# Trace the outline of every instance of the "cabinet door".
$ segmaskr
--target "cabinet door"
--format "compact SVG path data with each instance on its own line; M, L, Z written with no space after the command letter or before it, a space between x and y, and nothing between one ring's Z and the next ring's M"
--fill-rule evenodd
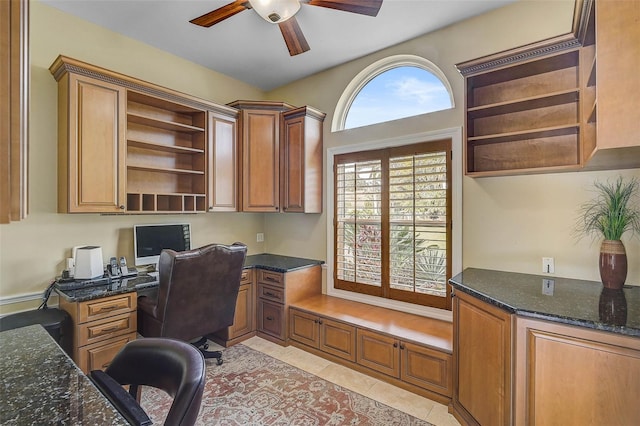
M281 340L285 340L284 306L282 305L259 299L258 302L258 331L268 334Z
M85 346L78 349L75 360L82 371L87 374L92 370L103 370L107 368L116 354L129 342L136 339L136 332L91 345Z
M640 410L637 405L640 392L640 339L611 333L518 317L516 330L515 425L551 424L640 425Z
M283 135L281 151L281 167L282 171L281 180L282 210L288 212L322 213L322 168L323 144L322 129L324 114L309 107L303 107L283 113Z
M240 285L237 301L233 325L229 329L229 339L233 339L250 332L254 331L254 317L255 319L253 303L254 298L253 291L253 286L250 284Z
M330 354L355 362L356 360L356 329L354 326L335 321L325 318L320 317L318 320L320 325L319 334L319 349Z
M318 348L319 336L319 317L293 308L291 308L289 312L289 328L290 338L306 345L316 348Z
M357 362L362 365L384 374L394 377L399 377L399 345L398 340L388 336L361 329L357 329Z
M59 82L59 102L68 102L67 107L59 106L59 141L60 145L59 166L59 212L78 212L111 213L123 211L125 203L125 121L125 100L126 96L124 88L88 77L69 74L66 80Z
M209 112L208 128L209 142L209 156L208 161L209 189L208 193L209 211L238 211L237 199L238 191L237 185L238 179L238 158L236 120Z
M400 347L401 349L401 372L400 376L401 380L405 381L440 394L450 396L452 395L452 357L442 352L433 350L416 344L402 342Z
M453 312L454 336L454 392L453 399L454 413L460 415L469 423L478 423L482 425L509 425L511 420L511 315L491 305L459 291L455 293Z
M264 110L243 110L242 115L243 140L242 147L243 168L242 175L243 182L242 201L242 210L252 212L273 212L279 210L279 164L280 112Z

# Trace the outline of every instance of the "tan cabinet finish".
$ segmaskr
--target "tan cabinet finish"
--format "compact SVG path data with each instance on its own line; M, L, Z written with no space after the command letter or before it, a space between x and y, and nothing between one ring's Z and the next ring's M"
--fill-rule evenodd
M355 362L356 360L356 329L354 326L340 322L322 316L314 315L291 307L289 318L290 338L304 344L330 354Z
M240 286L236 306L233 326L209 336L212 340L221 345L228 347L247 339L255 335L256 325L256 305L254 275L254 269L244 269L241 278Z
M289 310L289 336L292 343L310 352L408 390L446 404L450 403L452 392L452 366L451 345L452 327L449 323L324 295L318 295L298 302Z
M238 211L238 204L239 160L238 156L237 119L209 112L208 119L209 138L208 171L210 177L208 194L209 200L209 211Z
M238 111L72 59L60 55L49 69L58 82L59 146L59 212L113 213L120 211L131 213L175 213L237 210L237 166L236 123Z
M310 107L306 106L282 113L283 123L282 154L281 168L282 172L281 181L281 204L284 212L322 213L323 135L322 131L325 114Z
M112 213L124 211L126 194L125 185L125 159L126 93L122 87L85 76L67 73L58 83L58 143L58 211L62 213Z
M242 211L257 212L287 212L322 213L322 185L323 143L322 128L325 114L308 106L297 108L283 102L261 101L235 101L228 105L241 110L240 123L242 182Z
M640 339L566 325L519 317L516 321L515 394L515 425L553 424L640 425L640 410L637 405L640 392Z
M512 390L511 377L512 372L511 351L511 341L512 315L498 308L457 290L453 299L454 351L453 356L453 393L452 406L454 415L462 424L497 425L511 425L511 394Z
M0 82L0 223L7 223L24 219L28 212L28 125L30 74L29 45L29 0L3 0L0 4L0 73L1 77Z
M289 337L289 305L298 301L321 293L321 269L320 264L283 273L260 269L256 270L258 291L257 300L257 334L278 344L287 345Z
M83 372L87 373L95 369L103 369L107 367L116 353L128 342L136 339L137 323L137 292L116 295L80 302L69 302L60 296L59 307L70 314L73 324L73 359Z

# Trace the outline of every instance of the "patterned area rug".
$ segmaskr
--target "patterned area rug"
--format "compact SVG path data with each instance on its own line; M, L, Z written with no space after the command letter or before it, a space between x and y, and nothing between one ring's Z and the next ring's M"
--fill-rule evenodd
M224 363L220 366L215 365L215 360L207 360L207 380L197 425L391 425L431 425L426 422L332 383L243 345L239 344L224 350ZM172 400L165 392L144 386L141 399L141 405L155 424L163 424Z

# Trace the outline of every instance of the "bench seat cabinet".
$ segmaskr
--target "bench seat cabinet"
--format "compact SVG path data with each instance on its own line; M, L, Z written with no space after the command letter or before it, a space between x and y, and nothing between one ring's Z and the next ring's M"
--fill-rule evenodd
M137 292L132 292L107 297L79 302L68 302L64 297L60 297L59 307L69 313L72 319L74 329L73 336L73 359L84 373L88 373L92 370L104 370L110 363L113 358L126 343L136 339L137 325Z
M228 347L247 339L255 335L256 327L256 319L254 271L253 269L244 269L242 273L237 301L236 305L233 325L210 336L210 339L223 346Z
M291 307L289 316L290 330L290 338L306 345L353 362L356 362L356 328L351 325L320 316L311 314Z
M283 273L260 269L256 269L257 293L257 335L279 344L286 345L289 337L288 326L289 305L303 299L321 293L321 265L315 265Z
M452 396L451 361L451 355L431 349L415 343L404 341L388 335L358 328L357 333L357 363L371 369L448 397Z

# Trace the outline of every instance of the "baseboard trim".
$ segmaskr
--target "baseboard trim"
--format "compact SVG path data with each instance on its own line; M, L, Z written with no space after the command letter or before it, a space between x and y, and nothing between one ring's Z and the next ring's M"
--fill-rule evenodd
M27 293L15 296L0 297L0 306L4 306L9 305L37 300L42 298L43 292L39 292L35 293Z

